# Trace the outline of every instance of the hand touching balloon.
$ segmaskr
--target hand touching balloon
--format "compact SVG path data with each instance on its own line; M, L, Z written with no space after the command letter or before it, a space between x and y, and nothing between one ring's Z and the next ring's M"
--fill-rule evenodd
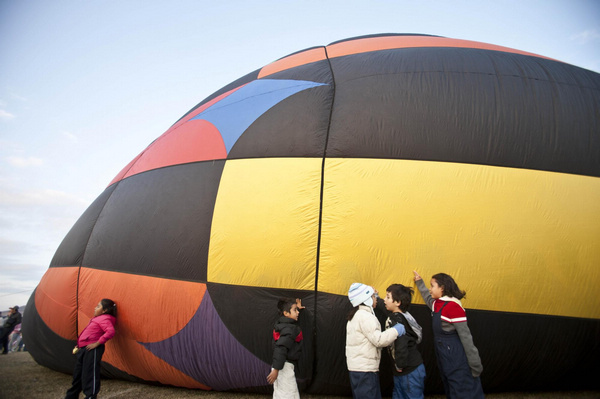
M417 271L413 271L414 275L414 280L415 282L421 280L422 280L422 278Z

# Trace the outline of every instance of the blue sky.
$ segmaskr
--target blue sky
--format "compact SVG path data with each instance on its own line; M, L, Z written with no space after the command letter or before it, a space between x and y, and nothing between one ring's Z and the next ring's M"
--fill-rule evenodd
M355 36L377 33L421 33L490 43L536 53L600 73L600 1L534 1L337 1L214 1L34 0L0 0L0 311L16 304L23 306L45 272L58 245L81 214L127 163L193 106L228 83L279 58L299 50Z

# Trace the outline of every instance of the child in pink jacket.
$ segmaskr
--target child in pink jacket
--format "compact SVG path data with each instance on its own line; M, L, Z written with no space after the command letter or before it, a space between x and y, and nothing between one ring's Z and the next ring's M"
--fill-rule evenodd
M79 394L82 390L86 399L91 398L95 398L100 388L100 364L105 348L104 344L114 336L115 332L114 326L116 321L116 305L111 299L102 299L94 309L94 316L78 338L77 345L73 351L77 356L77 360L74 371L72 385L66 394L65 399L75 399L79 398Z

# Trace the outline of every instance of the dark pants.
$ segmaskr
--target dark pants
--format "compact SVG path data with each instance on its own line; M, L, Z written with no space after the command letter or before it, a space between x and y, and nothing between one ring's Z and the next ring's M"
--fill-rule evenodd
M378 373L374 372L358 372L350 371L349 373L353 397L355 399L381 399L381 393Z
M79 394L83 391L85 398L95 398L100 388L100 367L101 359L105 349L105 345L101 345L94 349L89 351L85 347L80 349L76 355L77 359L73 375L72 387L66 393L65 399L75 399L79 398Z
M445 302L441 309L432 315L432 322L434 337L434 344L438 365L447 399L483 399L485 397L479 377L473 377L471 371L465 351L457 332L447 332L443 330L441 322L441 314L443 309L449 302Z
M2 327L4 328L0 328L0 345L3 349L2 353L6 354L7 352L8 354L8 340L9 336L13 329L11 328L6 328Z

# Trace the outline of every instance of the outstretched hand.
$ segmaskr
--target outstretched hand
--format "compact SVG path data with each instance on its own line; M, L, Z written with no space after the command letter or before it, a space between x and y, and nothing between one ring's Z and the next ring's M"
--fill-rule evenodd
M300 298L296 298L296 302L298 310L304 309L305 307L306 306L302 306L301 300Z
M422 280L422 278L417 271L413 271L414 275L414 280L415 282L421 280Z

